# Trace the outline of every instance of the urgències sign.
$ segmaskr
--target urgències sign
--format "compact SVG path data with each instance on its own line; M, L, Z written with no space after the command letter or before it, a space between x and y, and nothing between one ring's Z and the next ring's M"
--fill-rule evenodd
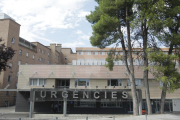
M123 100L127 100L129 95L127 91L113 90L111 91L107 90L109 91L103 90L96 90L92 91L88 90L89 91L85 90L63 90L65 91L52 90L50 91L43 90L39 91L35 91L35 101L39 101L43 100L48 101L60 101L64 99L66 99L70 101L75 100L89 100L87 99L92 100L92 99L97 100L118 100L122 101Z

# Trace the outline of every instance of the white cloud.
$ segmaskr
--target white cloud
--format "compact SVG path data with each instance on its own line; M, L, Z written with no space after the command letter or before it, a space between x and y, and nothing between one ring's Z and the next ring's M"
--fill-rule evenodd
M77 30L76 33L77 34L82 34L82 31L81 30Z
M81 39L88 40L91 38L89 37L91 36L87 35L83 34L85 35L80 36Z
M90 14L90 12L82 11L80 11L78 15L78 17L85 17L85 16Z
M35 39L42 39L50 42L52 41L44 38L43 37L43 31L45 31L48 29L53 29L53 31L57 29L64 29L73 28L80 25L78 23L86 17L84 16L90 13L88 12L83 10L82 8L86 0L0 0L0 11L5 13L14 18L17 22L21 24L21 28L20 35L21 36L30 41L35 41ZM41 34L41 37L37 37L40 36Z
M62 47L64 48L68 47L66 48L71 48L73 51L74 53L76 51L76 47L80 47L85 45L86 44L80 41L75 41L70 43L69 42L67 43L62 43Z
M83 40L89 40L90 39L90 35L88 35L84 34L81 30L77 30L75 33L79 35L78 39Z
M69 48L73 47L77 47L80 46L85 45L83 42L79 41L75 42L77 41L70 43L64 43L62 44L64 48L65 47L71 47Z

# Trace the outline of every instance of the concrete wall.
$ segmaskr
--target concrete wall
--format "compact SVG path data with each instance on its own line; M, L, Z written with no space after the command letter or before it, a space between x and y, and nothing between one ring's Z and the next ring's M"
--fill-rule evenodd
M63 64L72 64L72 60L77 60L77 54L76 53L72 53L72 52L71 48L62 48L61 51L63 54L63 59L62 57L63 61ZM66 58L68 59L65 59Z
M107 85L107 80L110 79L122 79L123 81L123 85L118 87L113 88L112 86L108 86L106 89L131 89L131 87L127 85L127 81L128 77L122 73L126 70L124 70L124 66L115 66L113 71L108 71L107 67L101 66L82 66L62 65L42 65L44 66L38 65L20 65L20 71L22 71L22 73L20 73L19 78L18 89L43 88L41 87L43 86L28 86L27 83L29 84L29 78L46 78L46 88L52 88L52 87L55 83L55 79L70 79L70 88L75 88L75 79L81 78L85 78L90 80L90 84L91 85L86 88L84 87L86 86L77 86L77 89L92 89L96 89L96 86L98 86L98 89L105 89L105 85L106 87ZM159 89L160 85L158 81L153 80L153 76L149 73L149 77L150 95L151 99L159 99L161 96L161 90ZM142 73L143 69L137 66L135 68L135 78L137 79L141 79L142 81L142 86L137 86L137 89L141 89L143 98L145 98L143 75ZM180 90L180 89L175 91L173 92L175 93L167 93L166 99L167 98L168 99L179 98ZM90 72L92 72L92 75L90 75ZM34 72L37 71L35 75ZM51 75L50 72L53 71ZM109 72L109 74L106 73Z
M173 101L173 113L180 113L180 99L173 99L172 103Z

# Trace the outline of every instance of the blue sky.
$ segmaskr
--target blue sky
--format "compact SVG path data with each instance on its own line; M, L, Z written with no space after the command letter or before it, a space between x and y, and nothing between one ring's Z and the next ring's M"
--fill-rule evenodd
M20 25L21 23L20 36L23 38L29 41L37 41L45 45L49 46L50 43L58 43L62 44L62 47L66 47L71 48L75 51L75 47L91 47L91 46L89 39L90 35L91 37L92 31L91 24L86 20L85 16L89 14L91 10L92 12L97 4L94 0L0 0L0 13L5 13L16 20Z

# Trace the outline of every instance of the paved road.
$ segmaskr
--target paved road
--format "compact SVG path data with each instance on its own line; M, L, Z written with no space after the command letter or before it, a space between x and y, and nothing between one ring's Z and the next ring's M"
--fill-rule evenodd
M144 115L139 116L127 115L122 115L102 114L94 114L96 115L88 114L89 115L81 114L75 114L67 115L67 117L63 117L63 115L61 114L34 114L34 118L33 118L31 119L41 120L55 120L57 116L58 118L58 120L86 120L87 115L88 116L88 120L113 120L113 116L115 116L115 120L146 120L146 116ZM28 119L29 114L26 112L22 113L24 112L17 113L15 112L15 108L14 106L12 107L7 107L9 108L1 107L0 108L0 120L19 120L19 118L23 118L20 120L32 120L30 119ZM147 116L147 120L180 120L180 114L162 114L164 115L158 114L152 114L154 115L149 115Z

